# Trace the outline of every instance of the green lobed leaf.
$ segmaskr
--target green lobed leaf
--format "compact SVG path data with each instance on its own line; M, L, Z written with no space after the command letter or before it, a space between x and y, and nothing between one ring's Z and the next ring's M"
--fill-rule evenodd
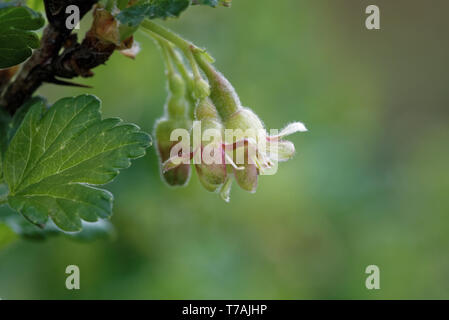
M229 7L231 6L232 0L192 0L192 4L201 5L207 5L213 7L217 7L220 3L222 6Z
M17 110L12 118L10 116L7 112L0 108L0 183L3 178L3 160L9 143L12 138L22 122L26 114L31 106L36 103L41 101L41 102L45 103L44 99L40 97L35 97L30 99L25 103Z
M215 7L220 3L224 6L230 6L231 0L141 0L131 6L126 8L127 1L121 1L117 2L117 8L121 11L116 15L116 19L120 22L120 31L121 39L128 37L136 31L140 23L146 18L152 19L159 18L165 19L171 17L177 17L191 5L205 5Z
M171 17L177 17L192 4L207 5L215 8L220 2L228 6L231 0L193 0L195 1L187 0L142 0L144 1L139 1L134 5L124 9L117 15L117 19L122 23L131 27L136 27L141 23L143 19L148 18L150 19L161 18L165 19Z
M68 232L62 231L53 223L51 221L42 228L40 228L17 215L15 215L7 218L4 223L7 226L17 235L28 240L44 240L52 236L57 236L61 235L74 240L85 241L93 241L99 239L112 239L115 235L115 231L113 225L107 220L100 220L93 223L82 221L82 230L78 232Z
M51 220L43 227L39 227L31 223L18 214L14 211L7 207L0 207L0 226L3 225L8 228L11 232L27 240L33 240L40 241L55 236L63 236L72 240L87 241L93 241L99 239L113 239L115 236L115 230L112 224L109 220L100 220L96 222L88 222L82 221L82 230L77 232L69 232L63 231L54 224Z
M32 31L41 28L44 24L44 20L41 14L34 11L26 7L20 6L8 6L5 4L0 7L0 68L7 68L19 64L28 58L31 54L33 49L39 47L39 37Z
M190 4L190 0L152 0L148 1L140 1L136 4L123 10L117 15L117 19L123 24L125 24L131 27L134 27L139 25L143 19L147 18L152 19L157 18L161 18L176 17L180 15L182 11L188 8Z
M192 4L207 5L214 7L215 7L219 4L219 0L193 0L192 3Z
M9 188L8 202L9 206L22 214L31 222L38 225L45 225L49 216L60 229L67 231L79 231L82 227L82 220L91 222L110 217L112 210L112 194L95 186L106 184L113 180L120 170L130 166L130 160L143 156L147 147L151 144L151 138L134 125L122 123L121 119L111 118L101 120L100 102L95 96L83 95L73 98L65 98L58 101L48 111L43 100L36 101L30 108L10 143L6 152L4 162L4 176Z

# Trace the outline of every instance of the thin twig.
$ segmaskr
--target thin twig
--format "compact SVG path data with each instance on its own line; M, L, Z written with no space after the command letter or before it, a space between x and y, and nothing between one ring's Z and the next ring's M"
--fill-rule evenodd
M66 13L64 8L69 5L74 4L79 6L81 17L85 15L98 0L75 0L63 1L61 10L54 10L54 0L45 0L48 21L51 23L44 29L40 49L34 51L32 56L25 62L16 76L9 84L5 85L0 97L0 106L4 107L12 116L20 106L33 95L33 94L44 82L60 84L67 83L57 78L71 79L78 76L87 77L92 75L91 69L106 62L115 49L115 45L98 39L94 34L88 32L82 43L78 43L75 38L65 26ZM63 53L59 53L64 48Z

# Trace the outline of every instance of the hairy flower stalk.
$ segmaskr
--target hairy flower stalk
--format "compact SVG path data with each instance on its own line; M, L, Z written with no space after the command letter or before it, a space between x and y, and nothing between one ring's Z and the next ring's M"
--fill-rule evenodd
M195 82L194 82L190 71L186 67L178 51L174 49L173 44L167 41L167 47L170 55L175 65L182 77L186 85L186 98L189 105L188 114L191 120L195 120L195 106L197 100L194 93Z
M168 80L168 89L169 95L166 104L164 116L156 122L155 129L156 145L160 160L161 173L163 178L166 183L172 186L182 186L188 183L190 175L191 169L189 164L183 164L169 171L163 170L163 163L170 158L171 150L177 142L171 140L171 133L175 130L181 128L190 130L192 124L190 119L187 116L187 111L189 104L186 98L186 85L182 77L176 71L173 65L167 45L163 41L159 41L167 67L166 75Z
M190 157L199 157L200 163L195 163L196 168L201 182L206 189L212 191L219 191L222 198L228 201L232 182L231 175L233 175L239 186L246 191L255 192L258 184L258 176L262 174L275 174L278 162L291 159L296 151L293 143L283 139L287 136L296 132L303 132L308 131L302 122L295 122L288 125L281 131L271 130L269 135L261 119L249 108L243 107L237 94L231 83L212 65L213 59L203 50L169 30L147 19L141 25L144 29L164 39L180 49L185 56L192 70L192 86L193 98L197 100L195 119L201 121L201 132L213 129L221 134L219 138L212 141L201 138L201 145L199 150L191 150ZM180 159L186 156L176 154L165 161L164 170L176 170L180 165ZM210 154L211 150L216 157L222 161L218 164L203 163L205 156ZM201 76L200 68L207 78L207 83Z

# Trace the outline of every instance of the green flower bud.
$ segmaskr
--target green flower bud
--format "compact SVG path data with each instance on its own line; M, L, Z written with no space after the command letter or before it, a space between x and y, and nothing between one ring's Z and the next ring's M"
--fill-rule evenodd
M210 87L210 98L214 104L221 118L225 120L231 115L237 111L241 108L241 104L238 96L234 88L228 80L218 71L209 63L202 57L197 60L199 65L206 75L209 81Z
M196 78L195 80L194 78L193 89L193 94L195 98L199 100L203 100L204 99L210 95L210 87L208 83L208 82L201 78Z
M179 74L175 73L167 73L168 80L169 92L174 96L179 97L183 97L185 94L186 87L185 83L183 79Z
M169 97L167 102L166 107L167 112L170 119L174 119L179 118L184 119L189 106L189 103L186 98L186 86L184 81L180 75L173 73L168 73L168 81Z

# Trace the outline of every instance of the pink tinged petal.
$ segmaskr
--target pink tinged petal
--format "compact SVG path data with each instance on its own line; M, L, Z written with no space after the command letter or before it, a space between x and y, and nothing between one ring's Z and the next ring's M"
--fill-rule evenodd
M187 184L189 180L191 171L191 169L190 165L187 165L183 164L174 169L164 173L163 174L164 181L169 185L172 186L183 186Z
M221 184L217 184L211 183L209 179L206 178L204 174L202 169L204 169L199 165L195 165L195 166L199 180L200 180L200 182L205 189L211 192L215 192L219 189Z
M256 192L258 180L258 170L256 166L257 165L248 165L244 167L244 170L234 170L234 175L237 182L239 186L243 189L252 193Z
M226 165L213 164L211 165L197 165L202 168L201 169L205 180L214 185L219 185L223 184L226 178L227 174Z
M201 164L196 164L195 167L197 171L199 179L204 188L209 191L214 192L218 190L222 184L226 181L227 173L226 165L224 161L224 152L221 147L217 150L214 150L214 152L221 152L221 158L219 163L214 163L208 164L204 161L201 162ZM203 159L204 154L200 150Z

